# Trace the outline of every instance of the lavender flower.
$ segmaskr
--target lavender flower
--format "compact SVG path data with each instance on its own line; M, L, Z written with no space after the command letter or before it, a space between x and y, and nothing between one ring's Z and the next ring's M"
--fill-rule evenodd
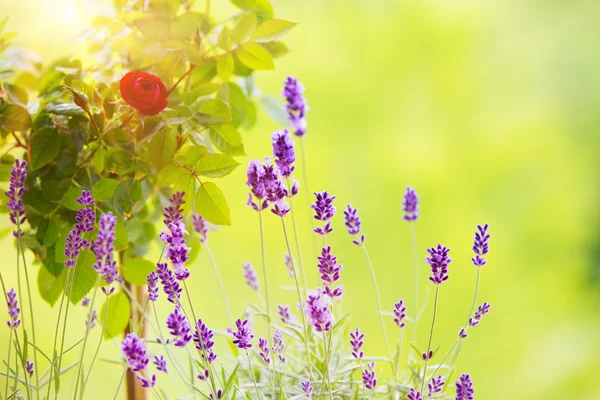
M91 329L95 327L96 326L97 314L96 310L94 309L92 310L86 314L86 319L85 324L88 329Z
M259 346L260 352L259 350L259 355L263 360L266 364L270 364L271 360L269 356L270 351L267 339L259 338Z
M420 392L417 391L413 388L411 388L410 391L407 396L407 399L412 400L423 400L423 398Z
M278 354L279 360L283 363L287 362L286 361L285 357L283 355L284 346L283 341L283 336L281 331L276 329L274 332L273 337L273 344L272 349L274 353Z
M309 322L318 332L330 330L334 321L334 316L330 310L332 302L330 297L319 287L317 290L309 292L305 305L305 310L306 314L309 318Z
M263 183L267 200L272 206L271 212L278 216L283 217L290 211L290 208L285 201L285 197L289 195L284 185L281 173L277 166L264 164L263 167L263 173L260 179Z
M154 356L154 359L153 364L156 366L157 370L161 371L165 373L168 373L166 361L163 355L159 356Z
M292 139L288 130L284 129L283 131L275 131L271 136L275 161L283 177L287 178L291 175L295 168L294 164L295 160L294 143L293 139Z
M149 362L149 361L144 340L140 338L134 333L129 333L122 342L121 349L123 354L127 359L129 368L134 372L139 372L145 369Z
M353 239L353 244L360 246L365 242L366 238L365 234L361 234L361 220L358 215L358 211L356 208L352 208L349 204L344 212L345 224L348 230L348 233L353 236L360 235L358 239Z
M172 313L169 314L166 322L167 326L170 330L170 334L175 337L174 342L175 346L181 347L185 347L189 342L192 338L191 331L187 319L180 309L180 305L177 305Z
M268 203L266 199L266 192L262 178L264 174L264 166L257 160L253 160L248 164L246 185L250 188L249 198L247 204L248 206L252 206L255 211L262 211L268 207ZM253 201L253 195L257 199L257 203Z
M479 225L477 226L478 230L475 234L473 249L476 255L472 260L473 264L478 267L486 265L486 261L483 256L488 253L489 245L489 240L491 236L487 231L489 224L482 225L484 226Z
M282 94L282 96L286 98L287 103L286 108L288 113L288 117L294 129L294 134L299 137L304 136L307 132L307 123L305 117L305 115L309 108L303 94L305 88L297 79L290 76L286 79L284 88Z
M466 330L465 328L461 328L461 330L460 330L458 335L460 339L463 339L468 337L468 333L467 335Z
M213 396L212 392L209 396L211 400L217 400L222 398L223 391L220 389L218 390L217 391L216 396Z
M159 287L158 286L158 281L159 279L155 271L152 271L147 277L147 282L148 300L151 301L156 301L158 298Z
M340 279L340 273L343 268L342 264L337 264L337 257L331 253L331 246L322 248L321 256L318 256L318 268L324 285L326 286L325 291L329 296L333 298L341 296L343 291L341 287L331 288L332 284Z
M483 315L487 314L490 310L491 306L489 303L485 302L480 306L479 306L477 311L475 311L474 315L469 320L469 325L473 327L477 326L480 322L483 316Z
M94 200L89 191L83 190L81 196L76 199L77 202L85 207L82 209L77 211L75 228L82 232L90 232L94 230L95 216L94 210L90 206L94 204Z
M243 265L244 275L244 277L246 281L246 283L252 290L257 291L259 290L259 284L258 277L255 271L250 262L248 262Z
M208 229L208 224L206 220L202 217L200 215L194 214L193 217L193 223L194 231L199 235L199 239L201 243L205 243L207 239Z
M27 175L27 162L24 160L15 159L15 164L10 173L10 178L9 189L5 193L8 198L7 207L10 211L9 215L11 223L18 227L13 231L13 235L18 238L23 236L23 233L20 227L26 220L26 218L23 207L22 197L26 191L25 186L25 182Z
M442 389L445 383L441 374L437 378L433 377L428 385L428 397L431 397L432 395L433 394L441 392Z
M295 274L294 264L293 263L293 257L288 253L287 252L284 256L284 263L288 270L288 275L290 278L294 278Z
M367 364L367 369L365 369L362 373L363 384L367 390L372 390L376 389L377 381L375 377L374 367L375 363L371 362L371 363Z
M75 259L79 256L81 248L82 249L90 246L89 241L85 240L81 237L81 231L78 229L74 229L67 235L66 240L64 254L68 259L63 263L68 269L72 268L75 264Z
M405 324L404 320L406 317L406 308L402 299L400 301L394 304L394 321L399 328L401 328L405 327L406 323Z
M169 200L171 205L166 207L164 212L165 222L167 229L163 229L160 238L166 245L165 257L169 259L175 272L175 277L179 280L183 280L188 278L190 274L184 265L188 261L190 248L187 247L185 241L185 235L187 232L182 221L183 219L181 205L184 204L183 198L184 192L176 192Z
M302 391L305 393L305 397L309 399L313 398L312 397L313 388L310 381L308 380L304 381L302 381L301 384Z
M405 212L404 219L410 222L414 221L418 219L418 213L420 210L418 206L419 202L419 198L416 193L411 187L407 187L403 202L403 211Z
M90 298L86 296L87 297L84 297L81 304L83 307L87 307L90 303Z
M364 333L361 333L357 327L355 332L350 332L350 336L351 338L350 343L352 347L352 356L356 359L360 360L364 357L364 352L362 351L362 347L364 344L364 337L365 337Z
M118 272L116 266L116 262L112 258L114 250L115 234L115 228L117 219L110 211L100 217L97 239L92 245L92 249L98 261L93 265L94 269L95 269L109 286L118 276Z
M278 315L279 315L282 322L286 323L294 321L294 317L290 314L289 307L290 306L284 305L278 305Z
M252 329L248 326L248 320L244 320L238 319L236 322L236 330L228 327L227 332L233 335L234 337L233 343L240 349L248 349L252 347L251 340L254 336L252 333Z
M168 297L168 301L172 303L176 304L180 298L180 294L182 290L179 284L175 279L173 272L168 268L167 263L157 263L157 274L163 286L163 291Z
M177 224L183 221L183 209L180 207L185 203L184 198L185 192L178 191L173 194L169 200L169 206L165 207L163 215L165 218L163 221L167 227L171 224Z
M198 319L193 339L196 344L196 348L202 352L203 352L202 357L206 361L210 363L214 361L217 357L213 350L214 343L213 338L214 335L212 330L207 327L203 322L202 319Z
M333 205L333 201L337 196L330 196L328 192L325 191L320 193L315 192L316 200L311 206L315 211L315 215L314 217L316 220L323 221L323 227L317 227L313 230L320 235L325 235L333 231L333 228L331 226L331 220L333 217L336 209Z
M426 262L431 266L433 276L429 277L429 278L433 283L437 284L441 284L449 278L447 273L448 271L448 266L452 260L448 256L450 249L440 244L435 248L430 248L426 251L431 255L426 258Z
M433 350L430 350L426 353L422 353L422 359L426 361L432 358L434 354Z
M30 377L32 377L34 373L34 363L28 360L26 360L26 368L25 366L26 371Z
M21 322L19 318L20 309L18 305L17 295L13 287L7 293L7 303L8 313L10 318L7 322L9 328L15 329L19 326Z
M155 386L156 382L156 375L152 375L150 379L147 378L141 375L137 375L136 377L141 383L142 388L150 388Z
M473 400L474 391L473 384L468 374L463 374L460 378L456 383L456 400Z

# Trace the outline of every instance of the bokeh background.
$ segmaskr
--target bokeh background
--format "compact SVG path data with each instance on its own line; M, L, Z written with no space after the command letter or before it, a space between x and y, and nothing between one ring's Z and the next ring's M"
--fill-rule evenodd
M256 74L262 92L279 96L284 78L290 73L304 82L310 107L308 135L305 139L310 189L334 192L338 209L330 242L344 267L342 280L346 288L344 309L352 311L349 327L360 326L367 334L366 354L384 354L370 278L360 249L352 245L343 225L341 210L348 203L358 207L381 289L384 307L390 310L397 299L413 299L412 251L409 227L401 218L401 201L406 185L415 187L421 198L421 216L416 225L422 277L426 275L425 249L440 242L452 248L451 280L442 287L439 317L434 340L448 349L469 310L476 272L470 261L475 224L489 222L492 235L489 260L483 271L480 299L492 303L492 311L470 336L457 364L458 372L471 372L479 399L599 399L597 372L600 367L600 275L599 188L600 66L600 3L593 0L506 1L436 0L272 0L279 17L300 23L286 38L292 53L278 62L276 71ZM11 15L7 30L20 32L14 44L29 48L48 60L71 54L86 59L86 44L69 40L98 14L110 14L110 0L0 0L0 16ZM258 302L254 293L243 284L241 264L248 260L261 265L257 215L244 206L247 196L244 167L237 170L222 183L232 210L233 226L212 232L209 240L235 311L241 314L246 302ZM202 317L221 330L227 326L220 295L205 252L191 268L193 298ZM284 246L279 221L273 216L266 225L268 259L276 302L293 304L294 296L278 285L291 285L283 264ZM245 135L248 160L270 154L270 132L281 127L261 111L258 124ZM306 201L303 195L296 200L305 268L314 286L318 281ZM86 399L113 398L113 383L120 378L121 367L99 361ZM36 318L45 348L51 347L56 310L41 301L36 301ZM16 255L11 238L0 241L4 273L13 282ZM74 343L83 334L84 310L79 308L71 315L67 341ZM108 342L101 353L102 359L117 360L117 344ZM421 323L419 344L425 348L431 308ZM212 1L216 14L226 16L232 8L226 0ZM421 293L432 301L432 285L422 282ZM7 341L7 329L1 329L0 344ZM5 304L0 304L0 315L5 315Z

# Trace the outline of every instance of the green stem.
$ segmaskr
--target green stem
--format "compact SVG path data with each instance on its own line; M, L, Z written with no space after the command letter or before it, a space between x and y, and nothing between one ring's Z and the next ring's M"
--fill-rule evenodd
M109 305L108 298L108 294L105 299L107 299L106 304L103 321L102 328L100 336L97 347L89 367L88 373L86 377L83 381L81 391L81 399L83 399L83 395L94 364L99 352L102 342L106 328L106 324L108 312ZM88 325L91 325L91 318L88 322Z
M308 342L309 341L308 332L307 326L305 318L305 314L303 310L303 303L298 280L296 269L294 264L293 257L291 257L290 261L294 274L294 278L298 299L301 310L300 313L304 332L305 336L305 344L308 364L307 365L310 379L312 382L312 374L310 356L310 350ZM292 254L289 241L284 219L282 216L281 218L284 236L287 248L289 254Z
M256 379L254 373L251 360L249 354L249 353L246 349L246 353L249 364L250 376L251 374L252 378L256 392L257 392L258 399L262 399L262 397L257 385Z
M304 141L306 140L302 136L299 141L300 142L301 156L301 161L303 176L303 182L304 190L306 197L306 203L310 211L310 204L311 206L310 193L308 182L307 160L305 146ZM316 235L312 235L313 253L316 258L318 252L316 239ZM308 220L308 224L311 228L311 231L314 227L314 220L310 217L310 213L307 213Z
M438 366L434 371L431 377L428 381L429 384L435 375L439 370L455 348L458 344L460 340L460 338L458 339L456 339L453 345L438 365Z
M268 316L268 337L271 338L271 323L270 302L267 267L266 260L265 242L264 237L264 231L262 215L262 211L258 211L260 232L261 246L262 261L263 269L263 276L265 296L266 312Z
M6 377L5 390L5 394L4 398L8 400L8 389L9 385L10 361L12 345L13 329L10 329L10 332L8 344L8 349L7 368Z
M57 356L58 366L58 371L61 371L62 359L64 348L65 341L66 329L68 318L68 314L73 287L73 281L75 273L74 268L77 268L77 263L75 263L73 269L69 275L68 286L69 293L67 297L67 305L66 303L64 318L60 352ZM48 392L49 394L51 382L48 382L49 387ZM55 397L56 399L59 393L55 393Z
M155 318L157 322L158 332L162 343L166 353L172 365L174 366L182 380L183 381L185 382L185 378L178 364L176 363L166 345L165 341L159 321L158 314L156 308L155 302L152 302L152 306Z
M418 316L419 304L419 285L420 281L419 277L418 254L417 240L415 227L414 221L409 223L410 227L412 240L413 251L414 265L414 301L415 319L413 325L413 342L416 343L417 342L418 330L417 330L419 315Z
M293 230L294 235L295 239L296 249L298 260L299 269L301 274L302 282L305 293L309 292L308 291L306 278L303 266L300 247L299 238L297 231L295 215L292 199L290 195L289 200ZM291 194L291 182L289 177L287 180L289 193ZM290 257L292 256L290 253Z
M17 357L15 361L16 361L17 365L20 357L24 368L26 363L26 359L23 358L24 354L21 348L17 331L15 331L15 340L14 344L17 352ZM25 369L24 371L24 375L25 385L27 392L28 398L32 398L31 395L30 390L31 392L31 386L29 380L28 373ZM17 386L16 382L15 385L15 391L17 387ZM21 357L18 356L20 355Z
M324 364L325 372L323 376L321 387L321 393L319 398L322 398L323 392L325 385L325 381L327 380L328 389L329 395L330 400L333 400L332 392L330 376L329 367L329 359L331 352L331 341L327 347L327 341L326 332L324 331L322 332L324 347ZM330 339L332 333L330 331Z
M233 324L233 320L227 296L221 276L217 265L215 261L209 246L207 242L204 245L206 249L218 283L221 293L225 307L228 318L230 324ZM190 302L190 307L192 307L191 300ZM192 313L193 315L193 308ZM185 280L184 283L185 286Z
M426 374L429 358L430 360L429 354L431 347L432 340L437 311L437 306L439 293L439 289L440 285L438 283L436 286L433 315L428 345L424 367L422 383L421 389L421 393L423 393L424 386L426 378Z
M392 367L392 371L395 375L396 371L396 368L392 359L389 344L387 333L384 322L381 304L380 298L380 294L378 286L374 269L371 261L365 244L363 242L362 246L372 279L374 287L376 300L377 304L378 313L381 327L388 358Z

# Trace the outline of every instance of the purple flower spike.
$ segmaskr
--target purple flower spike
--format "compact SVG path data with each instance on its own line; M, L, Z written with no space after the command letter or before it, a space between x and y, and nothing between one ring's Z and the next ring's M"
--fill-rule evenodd
M405 324L404 320L406 317L406 308L402 299L400 301L394 304L394 321L399 328L401 328L405 327L406 323Z
M323 283L326 287L325 292L331 297L338 297L342 295L342 290L339 286L332 290L331 285L340 279L340 273L343 268L342 264L337 264L337 258L331 252L331 247L330 246L322 248L321 256L318 256L319 264L318 262L318 267Z
M325 235L333 231L333 228L331 226L331 220L335 213L336 209L333 205L333 201L337 196L330 196L328 192L325 191L320 193L315 192L316 200L311 206L315 211L315 215L314 217L316 220L323 221L323 227L318 227L313 230L320 235Z
M66 238L64 254L68 259L63 263L68 269L72 268L75 264L75 262L80 253L81 249L89 247L90 245L89 241L85 240L81 237L81 230L77 229L72 229Z
M183 209L180 207L185 203L184 198L185 192L178 191L173 194L169 200L169 206L165 207L163 215L165 218L164 223L167 227L171 224L176 224L180 223L183 219Z
M350 335L351 338L350 343L353 349L352 354L354 358L359 360L363 358L364 354L361 348L364 344L364 339L365 335L357 328L356 328L355 332L351 332Z
M246 283L252 290L257 291L259 290L259 284L258 277L255 271L250 262L248 262L243 265L244 275L244 277L246 281Z
M473 400L474 391L473 384L468 374L463 374L460 378L456 383L456 400Z
M427 353L422 353L422 359L426 361L432 358L434 354L433 350L429 350L429 352Z
M7 304L8 312L10 319L7 323L9 328L14 329L18 327L21 322L19 319L20 307L19 309L18 304L17 295L13 287L7 293Z
M208 224L206 220L202 217L200 215L194 214L193 217L193 223L194 231L199 235L199 239L201 243L205 243L207 239L208 229Z
M147 276L147 280L148 300L151 301L156 301L158 298L159 287L158 286L158 281L159 279L155 271L153 271Z
M420 392L417 391L413 388L412 387L409 394L408 392L407 399L412 400L423 400L423 398Z
M272 349L275 354L278 354L279 360L283 363L285 363L286 359L283 355L284 346L283 341L283 336L281 331L279 330L275 330L273 336L273 344Z
M483 315L487 314L490 310L491 306L489 303L485 302L480 306L479 306L477 311L475 311L474 315L469 320L469 325L473 327L478 325L479 324L481 320Z
M358 214L358 210L348 205L344 211L345 225L348 229L348 233L353 236L360 235L358 238L353 239L353 243L358 246L362 245L366 241L366 236L363 234L361 234L361 220Z
M197 322L197 324L193 339L196 344L196 348L202 352L202 358L206 361L210 363L214 361L217 357L213 350L214 343L213 339L214 335L212 330L207 327L203 322L201 318ZM206 377L208 377L208 369L207 373Z
M460 339L463 339L468 337L468 333L467 335L466 330L465 328L461 328L461 330L460 330L458 335Z
M26 191L25 186L25 182L27 175L27 162L24 160L15 159L15 163L10 173L10 178L9 189L5 193L8 198L7 207L10 211L9 215L11 223L18 227L13 231L13 235L18 238L23 236L23 233L20 227L26 220L26 218L23 207L22 197Z
M294 278L295 272L293 262L293 257L288 253L286 253L284 257L284 263L288 270L288 275L290 278Z
M127 359L129 367L133 372L139 372L145 369L149 362L149 361L144 340L139 338L135 333L129 333L123 341L121 348L123 354Z
M491 236L487 231L489 224L482 225L484 226L479 225L477 226L478 230L475 234L473 249L476 255L472 260L473 264L478 267L486 265L486 261L483 256L488 253L489 247L489 240Z
M32 377L34 373L34 363L28 360L26 360L26 368L25 366L26 371L30 377Z
M275 131L272 135L273 155L274 153L275 161L283 177L286 178L291 175L295 168L294 163L295 161L294 142L288 130L284 129L283 131Z
M167 326L170 330L170 334L175 337L174 342L175 346L181 347L185 347L189 342L192 338L191 331L187 319L180 309L180 305L177 305L172 313L169 314L166 322Z
M107 213L100 216L97 240L92 244L92 249L98 261L92 266L105 281L109 285L115 281L118 277L118 272L116 266L116 262L112 259L114 250L115 234L115 229L117 218L110 212Z
M301 384L302 391L304 392L306 398L311 399L312 397L313 388L310 381L308 380L304 381L302 381Z
M86 307L90 304L90 298L86 296L87 297L84 297L82 301L81 306Z
M252 207L256 211L261 211L269 207L266 198L266 192L263 180L264 172L264 165L257 160L251 160L248 166L247 173L247 179L246 184L250 189L249 199L248 200L247 205ZM256 202L252 201L255 197Z
M377 381L375 377L374 367L375 363L371 362L371 363L367 364L367 369L365 369L362 373L363 384L367 390L375 390L377 383Z
M222 398L223 392L221 389L217 390L216 397L215 395L214 397L212 392L209 396L211 400L213 400L211 399L217 400Z
M270 364L271 360L269 356L270 351L269 346L267 339L259 338L259 345L260 352L259 350L259 355L263 360L266 364Z
M306 315L309 317L309 322L318 332L330 330L334 322L334 316L330 309L332 304L331 299L320 287L316 290L308 293L305 308Z
M432 395L433 394L441 392L443 387L445 383L441 374L437 378L433 377L428 385L428 397L431 397Z
M278 305L278 315L279 315L282 322L285 323L291 322L295 321L295 319L293 315L292 316L289 310L289 306L285 305Z
M430 248L426 250L431 255L426 258L426 262L431 266L432 273L433 275L429 278L433 283L437 284L441 284L449 278L448 274L448 266L452 260L448 256L450 249L440 244L435 248Z
M153 364L156 366L157 370L161 371L165 373L168 373L166 361L164 357L165 356L154 356L154 359Z
M156 375L151 375L153 376L149 379L141 375L137 375L136 377L141 383L142 388L151 388L155 386L156 382Z
M252 347L251 340L254 336L252 333L252 329L248 325L248 320L244 320L238 319L236 322L236 330L228 327L227 332L234 336L233 344L234 344L240 349L248 349Z
M173 272L169 269L167 263L157 263L157 274L163 286L163 291L168 297L168 301L174 304L178 303L182 290L179 284L175 279Z
M404 219L410 222L414 221L418 219L418 213L420 210L418 206L419 202L419 198L416 193L412 188L408 187L405 193L403 203L403 211L405 212Z
M96 327L97 313L95 309L87 313L87 315L85 323L86 327L89 327L89 329Z
M286 109L288 113L288 117L294 129L294 134L299 137L304 136L307 132L307 124L305 115L309 108L303 94L305 87L295 78L290 76L284 81L285 85L283 91L282 96L285 97L287 102Z

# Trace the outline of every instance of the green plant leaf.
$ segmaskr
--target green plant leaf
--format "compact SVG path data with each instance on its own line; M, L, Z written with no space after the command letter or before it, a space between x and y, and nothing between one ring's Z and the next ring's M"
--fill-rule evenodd
M208 154L200 158L196 166L196 170L197 174L213 178L222 177L227 175L233 171L240 164L229 156L222 154L214 153L212 154Z
M122 218L117 217L117 222L115 228L115 241L114 246L116 251L122 250L127 248L129 241L128 232L124 222Z
M270 95L266 95L261 98L260 103L262 107L272 120L279 125L284 126L288 126L290 125L287 113L285 106L282 101Z
M92 265L96 262L96 258L91 250L87 249L82 251L78 257L76 266L74 271L73 284L70 300L73 304L78 304L89 292L95 285L98 275Z
M215 147L224 153L233 156L240 156L245 154L241 135L236 128L228 124L214 125L210 131L210 138Z
M234 70L234 62L233 57L229 54L225 54L217 59L217 74L221 80L225 82L229 80L233 74Z
M271 19L265 21L261 23L255 31L252 36L252 40L256 42L271 42L277 40L291 30L296 24L292 22L281 19Z
M125 280L130 283L136 285L143 286L147 283L146 279L149 274L155 269L155 264L151 261L141 258L128 258L124 263L121 268L121 272Z
M108 201L112 199L117 188L120 182L115 179L107 178L106 179L102 179L96 182L95 183L92 191L94 199L99 202L103 202Z
M167 129L163 129L155 134L152 138L149 145L149 150L150 162L159 170L171 162L175 153L177 145L177 139L175 134Z
M61 204L66 208L70 210L76 211L83 207L75 200L81 196L82 192L81 188L75 186L71 186L63 196L61 200Z
M191 177L191 172L180 166L172 164L169 164L162 169L159 173L157 179L157 187L169 187L182 178Z
M3 132L3 136L8 133L18 131L23 131L27 129L31 126L32 122L31 118L27 110L22 106L15 104L4 104L0 106L0 128Z
M134 209L142 199L142 189L139 181L133 179L129 179L120 183L116 189L113 198L113 203L114 211L120 216L128 215L132 213Z
M231 225L230 211L224 196L218 186L211 182L204 182L196 192L195 203L196 211L209 222L216 225Z
M206 146L196 145L191 147L185 148L185 152L181 158L177 158L186 165L190 167L194 167L200 158L208 152L208 148Z
M271 55L264 47L257 43L250 42L244 44L239 47L236 53L240 61L249 68L256 70L269 70L274 69L274 64Z
M225 396L227 392L232 385L237 376L237 372L240 366L240 364L237 364L227 380L223 390L223 397L227 398Z
M63 290L66 273L64 272L58 276L52 275L46 268L43 267L39 268L37 281L38 285L39 292L43 300L52 306L54 305L60 296Z
M283 42L279 41L273 41L275 42L270 42L262 44L264 45L264 46L274 59L282 57L287 54L288 54L290 50L289 49Z
M75 103L63 103L54 105L48 107L47 111L52 114L70 116L81 116L86 114L84 110Z
M101 317L105 327L104 334L104 338L109 339L123 334L124 331L128 324L131 317L131 307L129 299L125 293L121 292L117 292L109 296L103 305L99 314Z
M227 82L220 87L217 98L229 104L231 111L232 119L232 123L236 128L240 126L247 116L248 110L248 100L241 88L233 82Z
M42 128L35 131L31 136L30 144L31 154L31 159L30 166L31 170L37 170L54 159L59 153L61 141L59 132L57 129L49 128Z
M226 122L231 121L232 117L230 108L228 104L221 100L217 99L209 99L201 103L198 112L199 114L198 119L201 124L218 124Z
M257 18L255 13L250 12L241 16L237 23L234 27L231 34L231 39L234 44L239 44L244 42L248 40L257 28Z

